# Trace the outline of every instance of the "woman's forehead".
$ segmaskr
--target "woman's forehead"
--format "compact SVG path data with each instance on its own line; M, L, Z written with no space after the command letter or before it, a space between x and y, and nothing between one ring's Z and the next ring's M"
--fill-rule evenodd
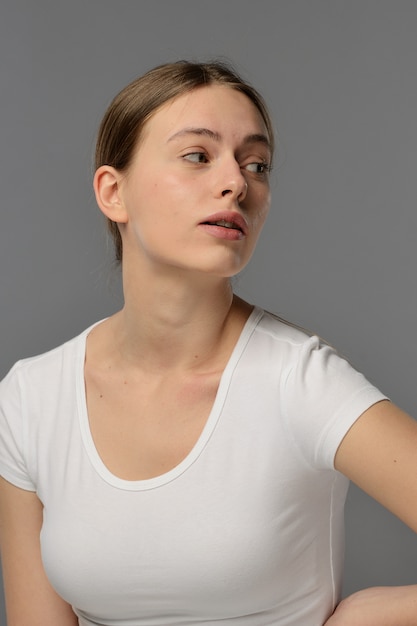
M146 135L157 133L162 133L170 137L176 135L189 128L207 129L213 133L219 133L236 130L240 130L245 134L267 134L266 126L260 112L254 103L243 93L229 86L215 84L196 88L178 96L161 105L153 114L146 123L144 130Z

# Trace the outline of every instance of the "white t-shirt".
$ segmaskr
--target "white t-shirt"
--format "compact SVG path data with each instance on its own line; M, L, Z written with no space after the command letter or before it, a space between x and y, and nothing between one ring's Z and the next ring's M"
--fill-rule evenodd
M58 593L73 606L82 626L177 626L181 625L286 626L322 626L339 599L343 561L343 508L349 481L333 469L334 456L340 442L354 421L370 406L385 397L328 346L255 307L224 371L209 419L194 448L178 466L163 475L144 481L125 481L111 474L99 457L90 432L86 405L83 370L87 332L44 355L18 362L0 385L0 474L23 489L36 491L45 508L41 538L42 556L46 573Z

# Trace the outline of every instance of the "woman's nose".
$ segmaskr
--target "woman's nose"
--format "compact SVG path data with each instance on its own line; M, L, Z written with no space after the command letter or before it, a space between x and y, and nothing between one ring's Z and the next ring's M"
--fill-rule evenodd
M248 185L238 163L235 160L234 163L221 167L221 171L217 183L218 194L222 197L229 196L241 203L247 195Z
M239 187L240 191L237 190L237 188L235 192L233 188L233 184L228 186L232 188L223 189L222 194L223 197L229 194L233 194L237 195L237 198L239 202L243 201L246 196L248 188L248 184L244 179L243 183L243 187Z

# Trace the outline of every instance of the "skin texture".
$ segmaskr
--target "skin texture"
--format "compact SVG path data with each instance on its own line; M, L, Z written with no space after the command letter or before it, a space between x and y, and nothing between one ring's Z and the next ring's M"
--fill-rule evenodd
M91 332L87 348L86 377L91 428L102 458L120 476L139 479L158 474L158 468L170 469L186 456L198 437L212 406L221 374L241 330L251 310L250 306L233 297L228 277L241 270L250 258L269 209L270 199L268 167L271 157L263 121L257 109L247 97L229 88L215 86L198 89L164 105L149 121L128 172L123 174L106 165L96 172L95 186L98 202L104 213L120 225L123 241L123 273L125 306L121 313ZM120 406L120 388L124 389L123 433L112 424L113 407ZM205 224L221 218L239 227L232 229ZM104 410L101 402L104 392L107 401Z
M335 461L336 468L347 476L360 487L417 532L417 477L416 466L417 434L417 422L387 400L378 403L366 411L351 428L339 447ZM326 626L415 626L417 622L417 585L399 587L365 589L354 594L341 603L331 618L326 622Z
M42 506L35 494L16 488L0 477L0 541L8 626L74 626L79 623L70 606L57 595L47 580L41 563L39 534L42 522Z
M251 310L250 306L234 298L228 277L243 267L252 253L269 208L270 192L267 172L255 172L270 156L264 141L247 143L248 135L265 133L264 125L255 107L246 97L227 90L219 107L217 90L214 98L194 98L194 93L166 105L152 118L130 169L123 174L111 168L99 168L94 183L99 207L121 226L124 248L123 279L125 302L123 310L95 329L88 339L86 372L87 394L92 398L102 375L98 362L117 366L120 379L105 380L106 388L118 389L121 381L124 389L123 405L129 407L132 400L129 390L136 385L123 385L127 380L134 381L146 373L147 401L162 410L160 380L182 381L182 390L203 388L196 402L207 406L219 375ZM42 504L35 494L23 491L0 479L0 536L9 626L75 626L77 619L70 607L54 591L47 580L41 563L39 537L42 520ZM209 233L199 227L200 222L218 211L239 215L246 222L245 235L230 240ZM110 445L109 460L122 475L133 476L158 473L167 469L159 464L139 467L131 463L126 440L121 439L119 447ZM188 428L189 443L170 439L168 463L176 463L198 435L198 426ZM213 129L217 139L194 134L170 141L171 134L183 128L184 124ZM146 424L148 442L158 438L157 413ZM105 425L96 435L106 441ZM128 426L130 416L128 410L123 417ZM113 448L121 452L114 456Z
M252 253L268 212L270 201L267 167L271 159L268 145L261 141L249 141L249 137L266 136L266 131L259 112L246 96L228 87L212 86L195 90L167 103L150 119L127 174L121 174L112 168L104 166L97 171L95 182L96 189L101 196L102 210L114 221L119 223L124 243L125 265L130 266L132 256L136 274L140 271L139 264L150 264L151 268L166 272L170 269L209 273L225 277L233 276L245 266ZM224 239L200 225L218 211L238 214L247 224L245 235L233 241Z
M362 590L343 600L337 608L333 616L327 621L325 626L414 626L417 622L417 585L400 587L377 587Z
M229 278L240 271L251 257L269 209L270 199L268 168L271 159L261 116L246 96L222 85L200 88L165 104L148 121L130 167L125 173L104 165L97 170L93 184L100 211L119 225L123 241L123 283L125 302L122 310L95 328L88 337L85 376L91 430L100 454L114 474L129 479L147 478L168 470L186 455L201 431L221 374L252 307L233 295ZM343 440L336 455L335 467L417 531L417 474L416 470L417 424L389 402L380 402L362 415ZM70 607L52 590L42 569L39 542L43 506L33 493L24 492L0 479L0 506L1 542L9 626L73 626L78 623ZM406 626L416 623L416 586L366 590L342 602L325 626ZM139 465L136 451L144 437L151 454ZM174 389L180 389L176 412L171 403L168 424L165 409ZM232 229L206 224L221 219L239 226ZM138 388L144 419L137 420ZM170 434L160 447L161 429ZM114 406L118 406L118 423L114 424ZM105 396L107 411L99 402Z

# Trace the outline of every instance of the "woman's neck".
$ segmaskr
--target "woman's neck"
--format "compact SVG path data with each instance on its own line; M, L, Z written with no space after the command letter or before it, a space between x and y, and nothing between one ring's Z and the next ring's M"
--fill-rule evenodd
M122 310L108 321L106 337L107 353L111 351L120 362L129 367L137 367L160 372L176 369L183 371L216 367L217 362L223 363L233 347L253 307L234 296L229 279L201 275L184 279L180 272L172 272L171 275L157 276L145 280L143 276L134 280L129 276L124 275L125 304Z

